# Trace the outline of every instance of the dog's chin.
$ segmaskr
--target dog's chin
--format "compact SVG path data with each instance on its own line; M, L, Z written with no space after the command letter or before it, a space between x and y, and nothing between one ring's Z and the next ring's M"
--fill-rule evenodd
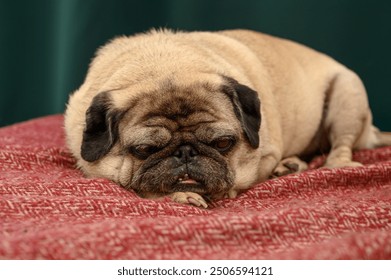
M150 160L145 162L136 172L130 183L129 187L134 190L142 196L142 193L161 195L168 195L177 192L190 192L199 194L199 195L213 199L224 196L233 186L234 176L228 167L227 163L221 159L217 160L204 156L185 164L179 163L169 158L158 160Z
M137 192L141 197L145 193L151 194L155 194L157 196L161 196L171 194L177 192L191 192L196 193L210 200L219 199L225 196L228 192L232 186L227 182L223 181L208 183L204 180L200 179L183 179L179 178L174 181L170 180L156 184L156 181L153 180L149 182L144 180L140 185L130 187Z

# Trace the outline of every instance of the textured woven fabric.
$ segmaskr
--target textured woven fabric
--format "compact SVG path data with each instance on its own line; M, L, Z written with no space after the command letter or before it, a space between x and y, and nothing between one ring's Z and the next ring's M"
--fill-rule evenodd
M311 169L301 174L290 175L262 183L236 198L217 201L207 210L175 203L168 199L160 201L143 199L105 179L89 179L73 167L75 162L64 147L63 116L50 116L0 129L0 258L5 259L391 259L391 147L359 151L354 154L355 159L364 163L364 168L316 169L323 163L324 157L315 158L310 165Z

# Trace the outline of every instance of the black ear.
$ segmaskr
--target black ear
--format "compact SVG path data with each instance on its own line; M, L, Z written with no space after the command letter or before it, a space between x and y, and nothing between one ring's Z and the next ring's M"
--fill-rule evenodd
M96 161L108 153L118 139L118 124L120 116L119 112L113 109L112 108L110 96L108 92L102 92L94 97L90 106L86 113L86 125L83 134L83 138L81 148L81 155L83 159L89 162Z
M257 92L246 86L237 82L235 79L228 77L223 77L226 83L223 87L223 91L230 99L234 106L234 110L237 117L241 123L244 132L250 144L253 148L257 148L259 145L259 132L261 121L260 105L260 101Z

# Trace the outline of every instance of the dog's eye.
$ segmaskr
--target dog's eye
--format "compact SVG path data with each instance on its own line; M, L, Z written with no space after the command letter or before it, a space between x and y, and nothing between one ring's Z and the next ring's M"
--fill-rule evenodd
M213 147L220 152L226 152L230 149L232 148L235 143L235 141L232 137L224 136L226 137L221 137L213 141L212 144Z
M159 150L159 148L155 146L143 144L135 146L134 146L130 148L130 152L137 157L141 159L145 159L149 157L151 155Z

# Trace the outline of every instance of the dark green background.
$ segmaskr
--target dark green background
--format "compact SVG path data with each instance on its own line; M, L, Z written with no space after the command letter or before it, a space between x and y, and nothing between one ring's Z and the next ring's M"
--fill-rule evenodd
M391 1L347 0L185 0L58 0L0 0L0 126L6 125L39 116L63 112L69 93L77 89L83 81L90 61L97 47L101 45L114 36L144 31L152 27L166 27L189 30L215 30L233 28L250 28L301 42L330 55L357 72L362 78L367 87L376 125L382 129L391 131L391 113L389 109L391 102L389 81L391 77Z

